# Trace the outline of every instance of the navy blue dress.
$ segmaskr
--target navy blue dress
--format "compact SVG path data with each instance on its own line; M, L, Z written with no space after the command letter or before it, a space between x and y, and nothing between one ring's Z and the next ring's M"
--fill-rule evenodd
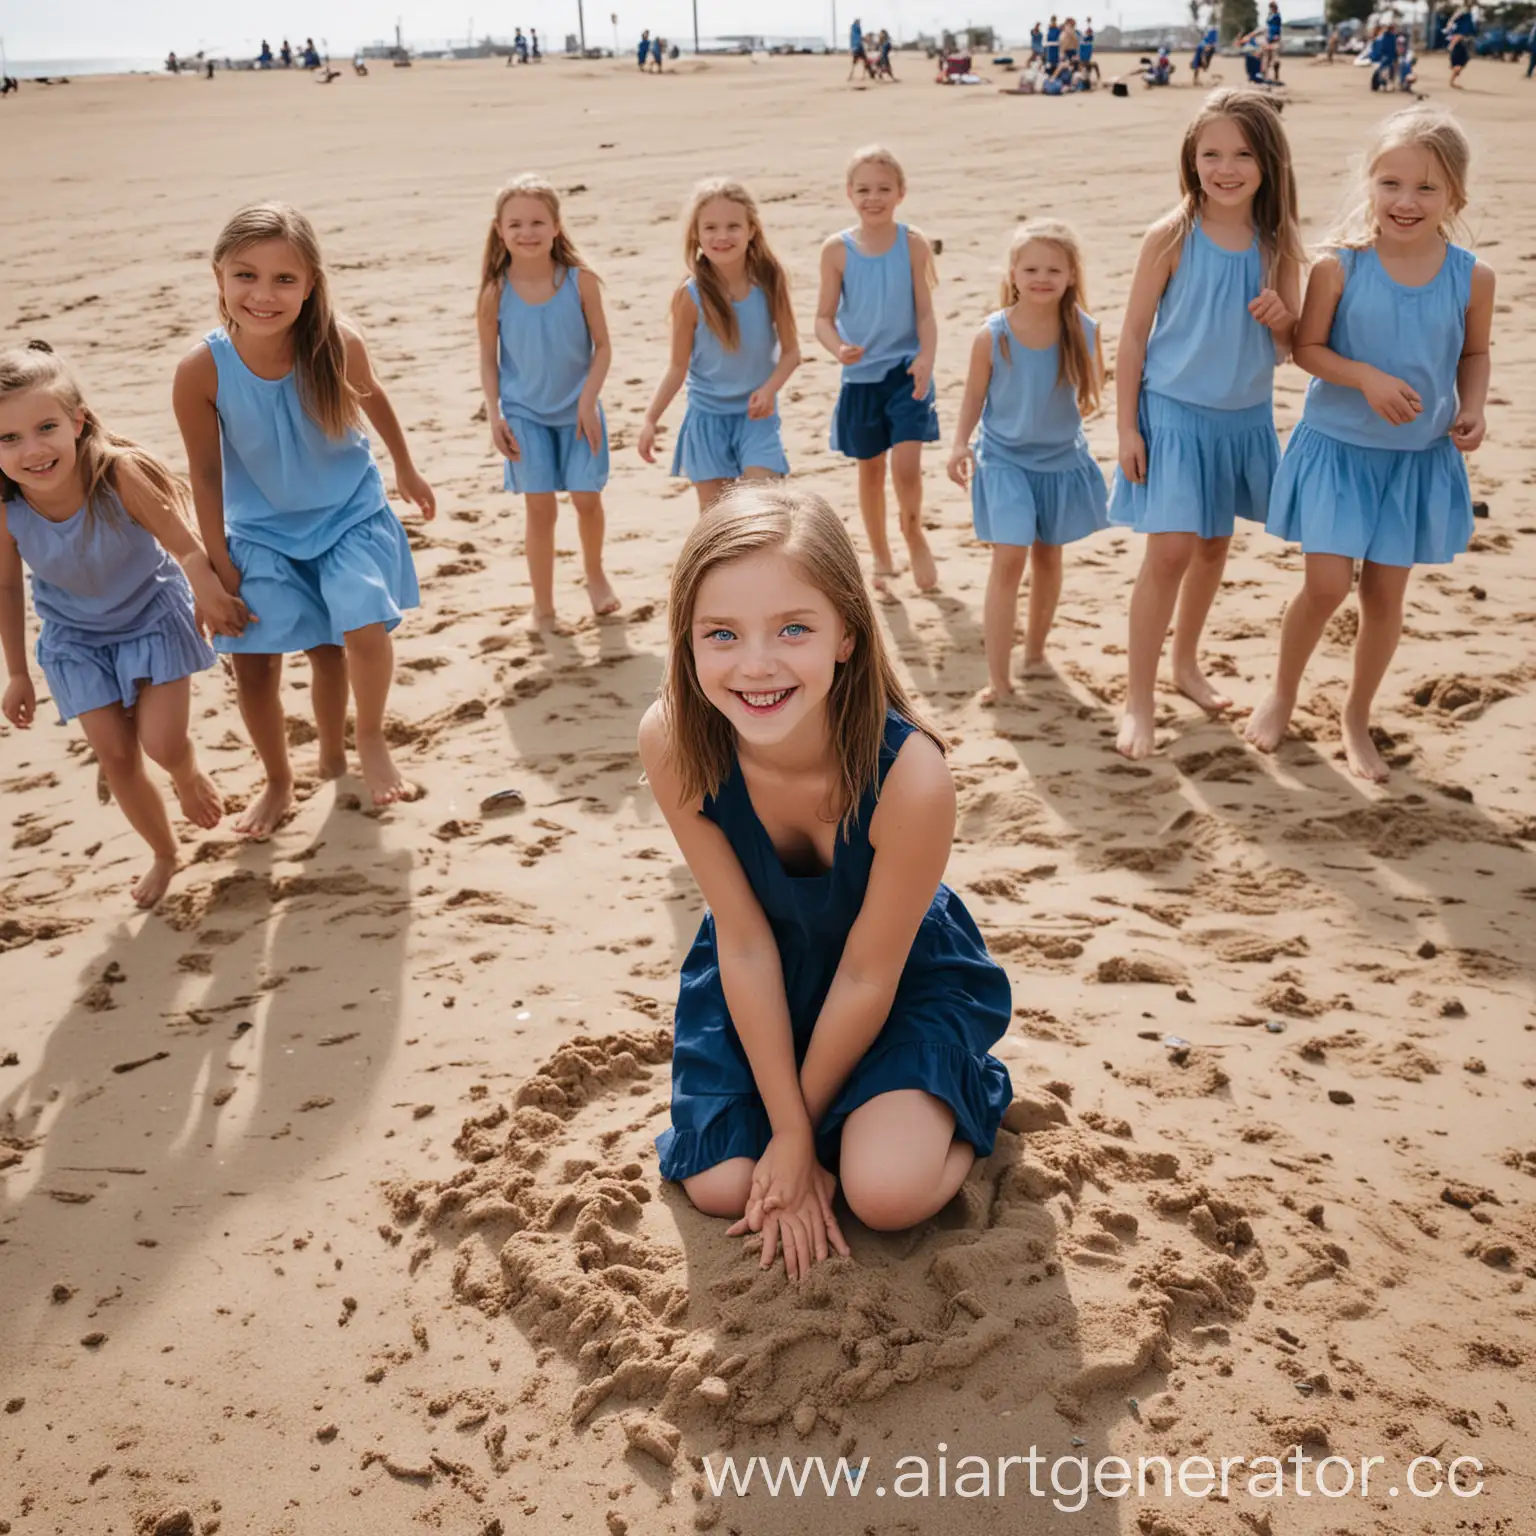
M1006 1031L1012 1013L1008 977L989 955L973 920L956 894L941 883L911 947L888 1017L879 1035L840 1089L815 1134L822 1165L835 1170L842 1124L854 1110L883 1092L918 1088L942 1100L956 1115L955 1135L986 1157L1012 1095L1009 1073L987 1050ZM867 831L877 802L874 787L866 792L849 836L837 842L833 866L817 876L788 875L752 804L739 764L733 764L729 780L702 809L725 833L772 928L780 952L797 1062L801 1062L867 890L874 855ZM671 1128L657 1138L662 1177L679 1181L733 1157L759 1158L773 1135L747 1056L730 1016L720 977L713 916L707 912L683 968L675 1019ZM887 718L879 765L881 784L914 726L893 712Z

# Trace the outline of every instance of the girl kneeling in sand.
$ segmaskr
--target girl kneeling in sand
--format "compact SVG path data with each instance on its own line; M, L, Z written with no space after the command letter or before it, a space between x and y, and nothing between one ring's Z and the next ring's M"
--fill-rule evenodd
M44 344L0 354L0 633L8 674L2 712L15 728L29 729L36 714L36 696L25 658L21 570L31 569L34 604L41 622L36 654L62 722L77 717L115 800L154 854L151 867L132 888L136 904L152 908L163 895L177 866L177 842L159 789L144 773L143 756L149 756L170 774L183 812L194 824L211 829L222 816L221 797L198 763L188 731L191 675L211 667L215 659L194 618L194 599L214 630L238 633L248 619L243 603L224 591L202 546L184 519L186 488L148 451L107 431L85 403L75 378Z
M987 1053L1010 1020L1010 988L957 895L941 882L953 837L956 795L937 732L918 715L893 671L844 525L821 497L782 486L744 483L727 491L688 536L671 578L671 652L662 695L641 722L640 751L654 793L710 909L684 966L675 1025L671 1127L658 1140L662 1176L680 1181L700 1212L735 1220L729 1235L762 1231L765 1268L780 1247L792 1279L832 1249L847 1253L831 1201L839 1178L852 1213L874 1229L905 1229L933 1215L958 1191L976 1157L988 1155L1012 1090L1006 1068Z

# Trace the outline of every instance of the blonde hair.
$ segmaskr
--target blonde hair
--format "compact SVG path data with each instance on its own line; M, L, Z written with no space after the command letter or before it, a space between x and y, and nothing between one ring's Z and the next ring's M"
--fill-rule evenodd
M787 274L768 244L753 197L742 184L728 178L708 178L695 185L685 216L684 250L685 263L696 284L701 311L708 326L729 352L737 350L741 341L735 309L723 280L701 247L698 224L703 208L713 200L724 199L743 208L751 227L746 252L746 273L751 282L762 289L776 327L786 318L792 321Z
M660 695L669 730L668 757L687 799L717 795L731 774L736 748L734 731L728 720L708 701L699 682L694 658L692 628L701 584L714 568L767 551L779 550L795 561L806 580L829 599L854 643L847 660L839 664L827 700L828 737L840 754L840 781L834 808L844 837L848 837L866 791L878 785L880 753L888 711L894 710L945 750L942 736L915 709L890 661L851 539L839 517L821 496L780 483L740 482L725 492L692 527L672 572L669 599L669 660Z
M1278 112L1267 98L1255 91L1226 88L1212 91L1184 133L1179 156L1180 202L1170 230L1169 247L1179 246L1193 229L1206 198L1200 182L1197 157L1199 137L1212 122L1225 118L1237 124L1256 160L1262 177L1251 208L1267 281L1272 281L1276 267L1282 259L1305 265L1305 254L1299 231L1297 187L1289 144Z
M319 239L310 221L295 208L275 201L245 206L228 221L215 243L211 260L216 271L228 260L257 243L281 239L292 245L307 268L313 286L292 329L295 378L302 404L328 437L338 439L360 424L359 394L347 379L345 340L331 302ZM239 328L220 290L219 313L227 331Z
M907 187L904 171L892 151L882 145L876 143L863 146L854 152L848 163L846 175L846 184L851 185L855 173L862 165L873 164L885 166L895 174L899 191L905 194Z
M1087 312L1088 305L1081 248L1076 233L1065 222L1044 217L1021 224L1011 240L999 298L1005 309L1017 303L1020 296L1013 279L1013 268L1019 254L1027 245L1038 241L1056 246L1067 258L1069 266L1068 282L1059 305L1060 336L1058 381L1066 383L1074 390L1080 414L1085 417L1097 410L1100 402L1100 379L1079 317ZM1010 342L1006 326L998 339L1004 358L1011 361Z
M1417 106L1394 113L1383 121L1375 139L1359 164L1351 206L1325 240L1324 249L1365 249L1375 244L1379 233L1370 181L1382 156L1397 148L1414 147L1428 151L1440 165L1447 181L1448 211L1437 232L1447 241L1471 238L1461 216L1467 204L1471 154L1470 142L1460 124L1448 112Z
M497 193L482 260L482 289L498 284L510 267L510 253L499 229L500 216L507 202L518 196L533 197L543 203L555 224L556 230L550 257L557 266L572 271L591 271L590 267L566 231L562 221L559 195L551 183L536 174L526 173L510 179Z
M44 341L32 341L26 346L0 352L0 399L35 390L47 391L71 418L78 412L84 419L75 440L78 472L84 491L86 517L102 516L111 522L120 518L116 473L127 463L164 502L182 514L189 500L186 486L167 466L137 443L108 431L85 401L78 381L67 365ZM21 486L0 471L0 501L11 501L24 495Z

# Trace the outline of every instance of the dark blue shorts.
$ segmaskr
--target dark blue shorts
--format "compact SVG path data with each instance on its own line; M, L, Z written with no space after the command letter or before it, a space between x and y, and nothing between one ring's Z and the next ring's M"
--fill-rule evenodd
M913 398L910 361L898 362L879 381L842 383L834 411L830 442L832 449L856 460L874 459L901 442L936 442L941 438L932 381L923 400Z

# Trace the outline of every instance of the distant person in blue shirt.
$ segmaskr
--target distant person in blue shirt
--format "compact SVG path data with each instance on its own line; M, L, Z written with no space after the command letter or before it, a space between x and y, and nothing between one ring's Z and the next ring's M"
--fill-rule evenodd
M1030 36L1031 58L1044 59L1043 33L1040 23L1038 21L1032 25Z
M1278 0L1269 0L1265 28L1262 60L1264 72L1273 83L1280 83L1280 70L1282 23Z
M857 71L861 68L868 79L872 75L865 47L864 36L860 20L856 17L851 24L849 45L850 51L850 69L848 79L852 79Z
M1060 61L1060 40L1061 30L1056 16L1052 14L1046 32L1046 52L1045 57L1047 70L1054 72Z
M1201 73L1211 67L1215 58L1219 41L1219 29L1212 17L1194 51L1191 61L1192 83L1198 89Z
M1460 88L1459 78L1470 60L1471 52L1471 40L1476 31L1476 25L1470 8L1463 4L1452 14L1448 29L1452 39L1450 50L1450 86Z
M639 69L644 72L650 50L650 35L649 30L645 29L637 46L637 62Z
M274 56L268 41L263 38L257 62L259 68L269 69L273 66Z

